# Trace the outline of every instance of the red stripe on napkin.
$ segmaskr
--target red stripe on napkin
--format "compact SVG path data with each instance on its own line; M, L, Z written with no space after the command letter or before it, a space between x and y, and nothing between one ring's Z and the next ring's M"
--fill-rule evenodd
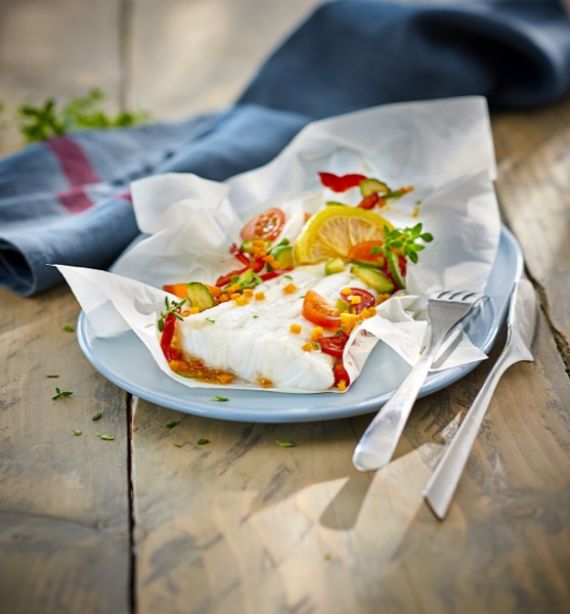
M58 137L47 140L46 145L56 157L66 178L71 186L76 186L97 183L100 181L83 149L74 141L68 137Z
M79 186L80 187L75 187L65 192L59 193L57 196L60 202L66 209L69 213L79 213L91 207L93 204L87 193L83 187Z

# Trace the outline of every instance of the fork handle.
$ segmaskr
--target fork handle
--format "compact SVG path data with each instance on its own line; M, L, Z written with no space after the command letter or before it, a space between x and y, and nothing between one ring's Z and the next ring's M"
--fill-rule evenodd
M361 471L369 471L378 469L388 464L391 459L418 394L427 376L433 360L434 351L425 351L420 358L392 396L372 421L361 438L354 452L352 460L354 466Z
M503 353L497 361L492 370L469 409L462 423L431 476L423 492L424 497L435 514L440 520L444 519L460 479L497 384L506 370L521 359L508 353Z

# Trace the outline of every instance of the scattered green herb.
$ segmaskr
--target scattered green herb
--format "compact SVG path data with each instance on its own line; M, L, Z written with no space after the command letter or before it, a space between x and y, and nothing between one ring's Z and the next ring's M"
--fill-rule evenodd
M254 319L260 318L259 317L259 316L255 314L251 317Z
M288 441L276 440L275 439L275 444L280 447L283 448L289 448L296 447L296 443Z
M46 378L50 378L50 379L54 378L58 378L60 377L59 374L46 374Z
M291 275L287 274L286 273L283 277L289 280L291 280L294 278Z
M145 121L149 118L148 114L135 111L123 111L114 116L107 113L103 108L104 94L98 89L93 89L85 96L73 98L62 106L57 106L55 100L49 99L39 106L27 105L21 105L18 110L21 131L27 142L43 141L55 136L61 136L73 130L96 129L115 127L127 127Z
M201 446L204 445L208 444L211 442L207 439L205 438L201 438L197 441L197 445Z
M324 555L324 559L327 561L331 561L332 559L332 555L329 553L328 553Z
M174 443L173 446L179 448L183 447L184 443Z
M55 389L56 394L52 397L52 400L58 400L64 398L69 397L74 394L73 393L72 391L61 390L58 386Z
M92 415L91 420L95 422L101 419L103 415L103 412L99 411L97 411Z
M171 313L178 319L182 321L183 319L179 312L182 306L189 300L185 298L178 302L173 301L172 304L167 296L165 299L165 306L166 308L164 312L162 312L157 324L159 331L162 332L164 327L164 322L167 315Z
M80 430L73 429L72 432L74 436L80 436L82 435L82 431Z
M384 245L372 248L371 253L374 254L382 253L387 256L393 249L401 250L404 256L408 257L413 263L417 263L419 258L417 253L425 249L425 245L417 243L418 239L427 244L433 240L432 234L428 232L422 233L422 223L418 223L413 227L407 227L403 229L396 229L390 230L386 225L384 228Z
M75 332L75 328L73 326L69 325L64 325L61 329L65 332L71 333Z
M99 438L106 441L112 441L115 439L113 435L105 433L101 433L103 434L99 434Z
M215 324L215 320L207 317L205 319L209 322L213 324Z
M210 397L210 401L219 402L226 402L230 400L228 397L219 396L215 396L211 398Z
M179 419L173 419L165 424L165 426L167 429L171 429L177 426L182 421Z

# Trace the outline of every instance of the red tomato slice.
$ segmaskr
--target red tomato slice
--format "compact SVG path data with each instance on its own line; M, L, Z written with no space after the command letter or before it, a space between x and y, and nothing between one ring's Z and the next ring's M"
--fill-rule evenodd
M349 174L341 176L326 172L318 172L322 184L333 191L338 192L343 192L354 187L358 187L362 181L368 178L366 176L358 174Z
M334 380L335 385L338 385L343 380L347 386L350 384L350 380L349 376L344 367L342 360L338 360L340 361L336 362L333 368Z
M342 358L344 348L349 338L345 333L340 332L332 336L320 338L318 342L321 348L322 352L337 358Z
M375 306L376 301L374 295L366 290L358 288L350 288L352 296L356 296L360 297L361 301L360 303L352 305L355 313L358 314L364 309L369 308ZM340 297L342 301L347 301L347 296L341 294Z
M381 252L377 253L373 253L373 248L378 248L383 246L383 242L377 240L375 241L367 241L356 244L349 250L348 257L352 260L357 260L377 265L379 267L383 267L385 262L385 257Z
M282 230L286 219L285 213L280 208L273 208L261 213L246 224L242 229L240 234L243 240L262 239L272 241L278 237Z
M311 322L319 326L326 328L337 328L341 326L341 320L336 310L324 298L314 291L310 290L305 294L302 311L302 315Z

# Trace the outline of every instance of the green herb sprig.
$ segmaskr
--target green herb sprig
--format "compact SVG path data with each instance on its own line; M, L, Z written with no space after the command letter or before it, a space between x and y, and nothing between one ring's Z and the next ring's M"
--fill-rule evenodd
M55 388L55 393L56 393L52 398L52 400L59 400L63 398L69 397L73 395L73 391L62 390L58 387Z
M105 97L101 89L93 88L86 95L73 98L61 106L52 98L46 100L38 106L27 104L22 105L17 109L21 132L28 143L46 140L53 137L62 136L74 130L99 129L117 127L128 127L149 120L148 113L137 111L122 111L115 115L107 113L103 107Z
M171 303L168 297L165 297L165 311L161 313L161 315L157 323L158 329L161 333L163 331L165 319L169 314L173 314L176 318L182 321L183 319L179 312L184 304L189 300L185 298L178 302L174 301Z
M275 444L280 447L283 448L289 448L296 447L296 443L288 441L276 440L275 439Z
M433 241L433 237L431 233L427 232L422 232L423 223L419 223L412 227L407 227L403 229L396 229L390 230L389 226L384 226L384 245L372 248L371 253L374 254L382 253L387 257L391 251L397 249L406 257L410 259L414 264L418 262L419 258L418 253L426 248L424 244ZM417 243L421 240L423 243Z

